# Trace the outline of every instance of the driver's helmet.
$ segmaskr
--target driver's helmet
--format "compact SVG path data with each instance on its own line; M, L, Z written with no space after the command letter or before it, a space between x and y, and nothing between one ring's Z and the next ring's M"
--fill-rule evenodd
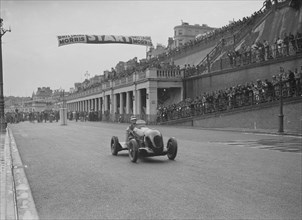
M138 119L134 116L131 116L130 121L132 122L137 120Z

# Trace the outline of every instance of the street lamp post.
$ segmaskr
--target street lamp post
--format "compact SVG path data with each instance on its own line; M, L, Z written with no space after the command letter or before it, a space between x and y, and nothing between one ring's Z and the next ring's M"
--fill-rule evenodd
M0 18L0 131L2 132L6 130L7 124L5 121L4 112L4 103L3 86L3 70L2 53L2 37L7 31L9 32L12 30L7 30L3 28L3 20L4 19Z
M281 74L280 72L279 79L279 89L280 97L279 110L280 108L279 113L279 128L278 132L281 133L285 132L284 131L284 122L283 105L283 83L282 79L284 71L284 70L281 66L280 70Z

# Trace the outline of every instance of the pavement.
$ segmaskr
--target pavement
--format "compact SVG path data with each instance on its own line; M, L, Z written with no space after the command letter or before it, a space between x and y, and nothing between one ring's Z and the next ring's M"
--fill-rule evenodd
M20 157L15 140L13 136L12 132L9 127L4 132L0 132L0 159L1 163L0 200L0 220L21 219L39 219L35 204L27 178L24 169L25 168ZM283 132L285 133L279 133L275 131L263 130L249 130L228 128L222 129L216 129L204 129L207 130L221 130L238 132L259 133L267 134L286 135L301 136L301 134L291 133Z
M227 127L223 128L207 128L193 127L189 126L189 128L205 130L213 130L222 131L239 132L248 133L263 134L278 135L302 137L302 133L297 131L293 131L287 130L289 131L280 132L276 129L277 130L269 129L258 129L240 128Z
M19 220L28 219L32 220L35 219L39 219L39 218L32 195L31 190L26 177L23 164L18 151L17 146L11 131L8 127L5 131L0 133L0 152L1 170L0 193L0 220L6 220L21 219Z

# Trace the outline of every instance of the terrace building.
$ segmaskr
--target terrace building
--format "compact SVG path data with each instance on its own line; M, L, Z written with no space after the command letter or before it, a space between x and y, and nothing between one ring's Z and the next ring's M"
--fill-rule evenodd
M190 41L194 40L196 37L196 36L205 34L212 31L216 29L216 28L211 27L207 26L209 25L203 24L200 26L199 24L191 25L190 24L186 22L182 22L181 25L175 26L174 29L174 44L172 44L172 48L171 49L182 46L189 42Z

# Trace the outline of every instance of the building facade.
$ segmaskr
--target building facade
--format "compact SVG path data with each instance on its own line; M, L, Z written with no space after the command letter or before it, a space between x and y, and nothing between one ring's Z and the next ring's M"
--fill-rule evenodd
M159 70L151 67L144 72L135 72L131 75L103 82L100 86L84 91L72 94L66 97L67 107L68 111L88 112L93 111L101 112L103 116L106 116L108 120L115 121L121 116L127 121L131 115L135 115L140 118L145 120L150 123L155 122L157 117L158 99L159 99L158 94L159 89L167 88L168 89L174 88L174 96L177 101L181 101L183 97L182 80L182 76L180 71L172 70Z
M215 30L215 28L209 27L209 26L205 24L199 25L200 24L190 25L190 24L186 22L182 22L182 24L174 27L174 43L172 49L176 47L180 47L184 45L190 41L195 39L196 36L205 34L206 33Z
M155 47L150 47L149 51L147 53L147 58L150 59L158 56L159 55L160 55L166 52L167 51L166 47L160 44L156 44L158 45L154 48Z

